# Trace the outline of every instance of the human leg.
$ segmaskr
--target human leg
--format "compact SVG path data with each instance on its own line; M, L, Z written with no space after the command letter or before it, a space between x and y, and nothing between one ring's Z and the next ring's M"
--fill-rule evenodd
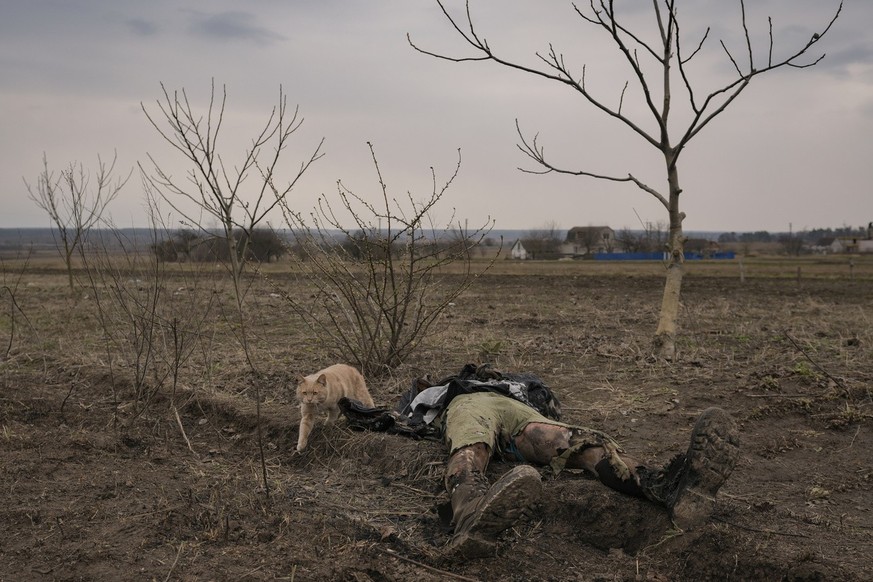
M528 461L544 465L550 465L558 473L562 468L583 469L595 475L604 484L621 492L640 497L645 497L645 492L640 485L637 468L643 466L640 462L623 452L611 438L599 432L579 427L572 427L546 423L533 422L529 424L513 439L516 450Z
M473 475L484 475L492 452L485 443L477 443L459 449L450 455L445 471L444 482L446 489L450 494L460 482L467 480Z
M444 481L450 495L451 521L454 527L454 534L449 544L451 550L469 558L486 556L494 553L498 534L509 528L536 500L542 489L539 473L532 467L525 465L515 467L490 486L484 474L497 437L503 426L498 401L488 394L472 394L456 397L448 407L446 420L446 440L450 450Z
M499 534L512 526L538 499L542 492L542 484L539 472L530 465L518 465L506 473L490 487L487 481L481 473L460 480L451 493L451 505L453 513L454 533L449 543L450 550L468 558L483 557L494 554Z
M528 461L562 467L585 469L597 476L602 483L616 490L662 504L668 508L675 523L683 529L692 528L706 520L711 513L717 492L731 473L739 457L739 442L736 424L730 415L718 408L709 408L701 414L692 431L689 446L685 453L680 453L663 468L657 469L648 467L625 454L606 435L585 429L532 422L513 438L515 449Z
M662 469L652 471L646 468L640 471L640 482L651 498L664 504L670 509L673 522L682 529L691 529L705 522L714 507L716 494L732 472L739 458L739 439L737 425L733 418L722 409L713 407L706 410L699 416L692 430L688 449L675 457Z

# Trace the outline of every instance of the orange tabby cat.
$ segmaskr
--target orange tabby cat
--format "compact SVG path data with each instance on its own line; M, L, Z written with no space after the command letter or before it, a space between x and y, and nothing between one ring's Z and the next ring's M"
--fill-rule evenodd
M335 364L308 376L299 376L299 384L296 391L297 398L300 403L300 409L301 417L297 448L298 452L304 450L308 442L309 435L313 427L317 411L327 409L327 423L335 421L339 414L338 401L343 396L356 400L369 407L374 407L374 403L367 389L364 378L356 368L343 364Z

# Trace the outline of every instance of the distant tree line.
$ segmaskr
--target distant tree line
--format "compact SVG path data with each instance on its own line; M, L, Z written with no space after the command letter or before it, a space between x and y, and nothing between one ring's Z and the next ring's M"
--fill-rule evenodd
M822 228L806 229L796 232L771 234L767 231L743 232L744 233L728 232L721 234L718 238L718 242L725 243L781 242L791 239L795 239L810 245L827 245L836 238L843 237L867 237L867 227L858 227L844 226L837 228Z
M829 246L836 238L873 238L873 223L866 226L857 227L845 226L837 228L816 228L790 232L771 232L763 230L750 232L725 232L716 237L719 244L739 244L768 243L777 246L783 254L796 255L815 252ZM664 222L648 222L639 230L624 228L615 232L615 248L623 252L657 252L665 250L668 240L668 228ZM528 231L520 239L530 258L542 260L557 259L566 256L564 231L560 230L555 223L550 223L541 228ZM574 240L586 256L591 254L604 243L597 228L581 232Z
M797 255L814 252L816 248L828 247L836 238L871 238L870 225L866 227L857 227L845 226L837 228L818 228L772 234L767 231L761 231L738 233L734 232L724 233L718 237L718 243L778 243L786 254Z
M643 231L636 231L625 228L619 231L616 235L616 240L625 252L650 252L665 251L668 240L668 230L667 225L663 222L659 221L655 223L649 222L645 224Z
M360 229L349 232L336 241L336 245L347 258L358 261L368 261L372 259L382 260L388 258L397 259L404 256L410 249L407 241L400 240L388 241L385 235L375 231L370 232ZM453 253L455 249L461 248L468 249L480 244L487 245L487 241L481 241L472 246L473 239L461 229L454 228L438 236L436 232L422 237L415 242L414 252L417 257L443 258L446 253ZM305 233L294 238L299 243L304 243L298 237L307 235Z
M307 260L308 255L303 244L316 244L327 249L331 247L352 261L382 260L388 258L397 259L407 251L406 247L400 240L390 243L376 232L365 232L359 229L338 237L334 243L310 241L311 233L281 233L269 228L258 228L247 234L241 228L234 231L235 247L239 258L261 262L273 262L288 254L292 254L300 260ZM188 229L181 229L172 233L169 237L150 245L150 249L160 262L211 262L228 260L229 247L221 237ZM454 248L458 248L458 243L466 237L461 230L455 229L446 237L440 238L434 237L426 241L419 241L416 251L419 256L439 257ZM244 248L246 256L242 256Z
M222 238L188 229L182 229L173 233L170 237L152 244L151 250L160 262L212 262L229 260L230 248ZM260 262L269 262L277 260L288 251L288 242L272 229L260 228L247 233L239 228L234 233L235 247L239 258L251 259ZM247 256L243 257L243 248Z

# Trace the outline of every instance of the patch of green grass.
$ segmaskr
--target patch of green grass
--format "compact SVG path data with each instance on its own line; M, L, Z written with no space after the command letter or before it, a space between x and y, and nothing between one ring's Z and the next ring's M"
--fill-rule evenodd
M810 365L807 361L799 361L791 370L794 375L806 378L816 378L818 374Z
M488 361L502 354L506 343L502 340L490 338L488 339L484 339L475 346L479 357L481 361Z

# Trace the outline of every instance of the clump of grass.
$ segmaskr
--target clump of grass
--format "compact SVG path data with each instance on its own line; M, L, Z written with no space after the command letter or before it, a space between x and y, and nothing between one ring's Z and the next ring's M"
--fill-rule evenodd
M818 375L807 362L801 361L796 364L791 370L794 375L800 376L806 378L814 378Z
M765 390L776 391L780 391L781 389L778 379L771 375L765 375L761 380L761 387Z
M828 499L831 495L831 491L819 486L813 486L807 491L806 498L808 503L814 503L823 501Z
M489 338L483 340L476 345L477 353L479 360L483 362L488 362L493 360L500 356L504 352L505 342L502 340Z
M850 402L846 401L842 410L841 410L829 420L828 427L834 429L844 429L850 425L859 424L867 420L873 419L873 415L866 414L857 406Z

